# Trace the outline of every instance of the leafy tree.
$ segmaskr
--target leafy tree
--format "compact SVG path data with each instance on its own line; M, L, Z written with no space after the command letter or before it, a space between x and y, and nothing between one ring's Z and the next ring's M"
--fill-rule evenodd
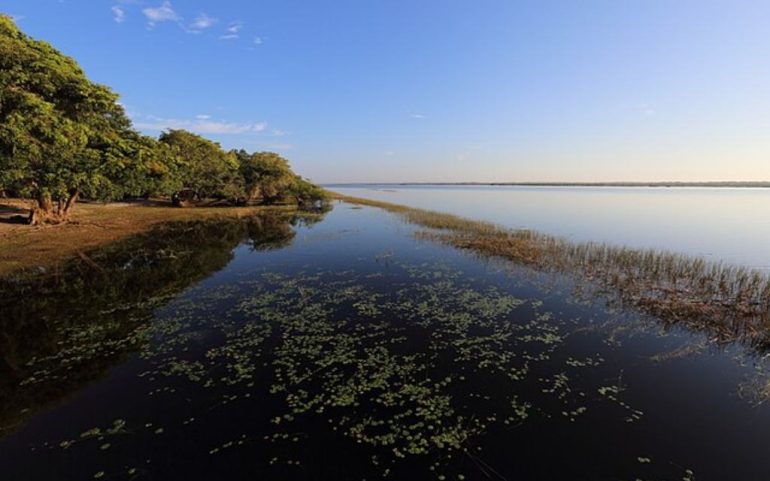
M0 189L7 189L34 198L37 202L30 215L30 223L66 221L79 196L83 195L94 198L113 198L123 187L113 182L116 174L131 167L130 146L131 123L118 101L118 96L107 87L90 82L76 62L44 42L34 40L21 32L9 17L0 15Z
M247 200L260 200L266 204L272 204L287 197L297 184L299 179L290 167L288 161L278 154L270 152L258 152L250 154L242 150L236 152L239 162L239 171L243 179Z
M8 193L36 200L30 215L30 223L66 221L78 198L114 199L126 196L169 196L180 202L184 193L193 198L218 198L240 203L256 200L268 204L289 199L302 204L324 199L324 191L293 173L286 158L270 152L223 151L219 144L184 130L172 130L162 133L159 140L136 133L118 100L118 95L107 87L90 82L75 60L62 54L46 43L32 39L20 31L9 17L0 15L0 194Z
M296 176L295 180L289 189L289 195L291 195L299 205L319 204L325 204L329 200L327 192L322 188L299 176Z
M170 197L183 188L181 176L182 161L176 149L165 143L159 141L152 137L136 134L130 141L130 155L137 167L131 169L127 169L120 173L118 181L123 188L124 196L139 197Z
M177 198L182 190L189 191L198 199L207 198L222 198L235 199L243 196L242 182L238 173L238 162L235 154L223 151L218 143L211 141L193 133L182 130L171 130L160 135L160 143L165 144L169 149L162 154L165 158L162 164L178 166L178 182L182 188L176 194Z

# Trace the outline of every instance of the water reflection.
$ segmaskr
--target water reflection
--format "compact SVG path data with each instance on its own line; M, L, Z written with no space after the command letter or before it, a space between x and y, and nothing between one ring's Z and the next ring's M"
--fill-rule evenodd
M243 242L253 250L271 250L288 246L296 235L293 226L321 221L322 215L261 214L244 219L171 223L72 260L62 267L43 275L0 279L0 310L3 314L0 349L0 437L17 428L23 421L45 406L58 401L95 379L147 343L146 324L155 310L183 290L225 267L233 259L233 249Z

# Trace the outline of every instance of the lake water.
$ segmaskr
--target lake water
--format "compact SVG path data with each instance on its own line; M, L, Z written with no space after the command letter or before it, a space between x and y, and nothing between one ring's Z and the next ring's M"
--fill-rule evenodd
M173 224L89 254L92 263L78 259L39 278L0 281L0 463L3 480L372 480L376 479L465 480L764 480L770 473L770 406L766 405L770 375L765 354L735 345L715 345L707 327L699 333L610 306L603 297L581 297L570 280L414 238L415 227L384 211L339 203L325 216L264 215L244 220Z
M348 195L379 200L456 214L478 220L486 220L513 228L529 229L565 237L575 241L590 241L666 250L699 256L712 261L743 265L770 271L770 189L752 188L669 188L571 187L477 186L413 186L373 185L363 186L335 185L328 188Z

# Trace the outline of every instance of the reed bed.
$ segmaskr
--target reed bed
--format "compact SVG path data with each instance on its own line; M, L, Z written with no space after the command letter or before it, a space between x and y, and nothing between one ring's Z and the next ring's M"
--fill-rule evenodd
M625 306L632 306L669 324L682 324L691 329L709 333L715 341L722 343L739 341L761 352L770 350L770 278L762 272L744 267L708 262L700 258L651 249L637 249L598 243L574 243L564 239L527 230L512 230L486 222L479 222L452 215L378 201L344 196L337 194L336 198L350 203L378 207L400 215L409 222L432 229L418 235L482 254L504 258L542 270L573 274L576 280L592 282L602 288L602 292L615 297Z

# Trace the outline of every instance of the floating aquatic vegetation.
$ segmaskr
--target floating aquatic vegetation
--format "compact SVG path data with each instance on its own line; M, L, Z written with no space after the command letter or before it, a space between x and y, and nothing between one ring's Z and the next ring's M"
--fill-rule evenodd
M738 391L740 397L747 400L756 406L766 403L770 398L770 371L767 364L768 360L764 359L754 365L755 372L751 376L747 376L740 384Z
M492 286L474 285L446 266L398 264L389 270L388 281L371 286L350 275L343 278L328 272L301 272L291 276L267 272L258 279L206 289L163 308L163 315L142 334L147 340L140 353L149 367L138 374L149 385L147 396L172 398L195 396L199 404L175 425L146 424L144 430L157 436L198 423L227 406L237 403L242 409L269 396L281 401L270 423L257 438L245 434L235 439L212 440L205 453L214 456L260 442L281 447L307 441L302 428L323 419L329 436L341 436L370 451L383 475L394 471L404 458L427 457L437 476L446 476L454 459L479 456L470 449L483 434L519 425L536 415L561 416L574 423L601 399L584 395L589 386L572 386L570 380L581 370L594 368L603 361L598 355L580 358L565 354L563 363L552 363L565 341L564 324L540 303L514 297ZM97 439L99 451L114 449L98 428L88 432ZM300 466L301 460L279 456L272 458L270 465ZM619 389L610 400L622 404ZM540 391L529 387L540 384Z
M271 379L269 394L284 399L284 412L273 418L273 433L263 435L269 443L300 442L297 428L322 416L332 431L376 451L379 465L390 471L398 459L413 456L431 456L440 461L450 452L465 453L475 438L490 430L520 424L537 412L548 412L542 396L552 397L571 423L588 410L591 402L581 389L573 390L568 381L574 372L601 364L600 356L579 359L569 355L558 373L550 361L565 340L561 321L543 309L542 303L519 299L490 286L479 288L466 284L458 272L438 266L398 264L400 272L390 274L391 281L372 288L347 275L344 280L331 273L302 273L292 276L268 273L235 289L209 289L202 301L176 303L152 333L156 346L147 348L144 355L154 367L140 374L153 384L172 377L216 392L208 409L260 395L256 379ZM218 340L193 360L180 357L196 339L182 334L203 328L216 331ZM478 382L483 378L510 392L508 405L502 404ZM211 455L242 445L244 441L226 441L208 449ZM516 388L527 383L542 383L545 387L533 398L530 389ZM229 307L212 319L209 311L214 300ZM159 387L149 394L176 395L174 390ZM620 403L620 390L611 399ZM441 462L433 468L446 469Z

